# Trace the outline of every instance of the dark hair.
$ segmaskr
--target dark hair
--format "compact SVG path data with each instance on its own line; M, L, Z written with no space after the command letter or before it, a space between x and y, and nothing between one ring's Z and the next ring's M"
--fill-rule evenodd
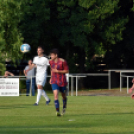
M50 51L50 55L52 53L56 55L56 53L58 57L59 55L59 50L57 49L53 49Z
M34 62L33 61L32 59L29 59L28 62L30 61Z
M40 48L44 50L44 46L40 45L40 46L37 47Z

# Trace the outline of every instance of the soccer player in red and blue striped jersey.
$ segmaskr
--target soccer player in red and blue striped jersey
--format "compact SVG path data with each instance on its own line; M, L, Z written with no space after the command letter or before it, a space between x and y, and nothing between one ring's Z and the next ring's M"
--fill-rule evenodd
M49 61L51 69L51 75L50 84L51 84L54 96L56 111L56 115L59 116L60 116L59 105L58 94L60 90L63 100L63 105L62 116L65 112L67 103L66 91L66 87L67 83L65 74L69 72L69 69L67 63L64 59L58 57L59 53L57 49L52 49L54 50L51 50L50 54L51 60Z

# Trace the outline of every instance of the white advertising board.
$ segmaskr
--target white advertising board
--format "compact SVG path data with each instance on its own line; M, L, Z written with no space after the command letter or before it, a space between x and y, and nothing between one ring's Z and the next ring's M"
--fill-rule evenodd
M19 78L0 78L0 96L19 96Z

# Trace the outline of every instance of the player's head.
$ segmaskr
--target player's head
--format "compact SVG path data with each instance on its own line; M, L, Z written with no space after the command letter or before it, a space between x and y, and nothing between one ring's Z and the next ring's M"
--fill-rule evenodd
M28 65L31 65L32 64L32 60L28 60Z
M50 56L52 60L55 60L57 57L58 59L59 53L58 49L52 49L50 52Z
M38 46L37 51L38 56L42 55L44 52L44 47L42 46Z
M6 70L4 76L7 77L8 76L8 72Z

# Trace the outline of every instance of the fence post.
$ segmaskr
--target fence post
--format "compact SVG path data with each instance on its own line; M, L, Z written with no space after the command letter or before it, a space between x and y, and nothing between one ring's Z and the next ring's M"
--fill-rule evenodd
M120 70L120 93L122 90L122 72Z
M78 80L76 75L76 95L77 97L78 85Z
M129 77L127 77L127 93L128 95L129 85Z
M109 69L108 76L108 82L109 90L111 90L111 71Z
M71 96L73 96L73 77L71 77Z
M30 95L31 97L32 87L32 77L31 75L31 79L30 90Z

